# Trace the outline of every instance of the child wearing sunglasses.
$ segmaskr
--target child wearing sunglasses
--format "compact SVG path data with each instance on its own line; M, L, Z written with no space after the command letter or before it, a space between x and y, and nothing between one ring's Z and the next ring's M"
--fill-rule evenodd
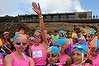
M46 51L48 47L48 42L46 36L46 34L44 30L44 23L41 9L39 3L37 5L34 1L32 4L33 8L32 8L38 15L40 27L40 30L36 30L34 33L34 40L33 38L34 43L31 47L30 50L31 56L34 61L35 65L36 66L46 66L46 57L47 51Z
M71 55L67 50L67 49L69 46L69 44L66 38L63 38L59 39L57 43L58 43L60 51L60 56L59 60L61 63L67 65L65 66L69 66L73 61L72 60L72 56Z
M27 46L27 42L28 44L26 37L19 35L20 36L15 36L16 38L13 43L15 47L16 51L11 53L12 54L7 55L4 59L4 65L7 66L34 66L34 62L33 59L24 54L24 52Z
M89 52L88 54L89 49L86 45L82 44L81 45L77 45L74 49L73 56L74 63L71 65L69 66L93 66L92 63L91 64L92 61L88 58L89 54ZM91 62L90 62L90 61L91 61Z
M48 65L46 66L63 66L59 61L60 49L56 46L52 46L48 48L47 51L47 57Z
M95 39L96 41L95 37L95 33L96 33L94 30L90 30L92 31L87 32L87 40L86 44L89 48L90 43L94 41Z

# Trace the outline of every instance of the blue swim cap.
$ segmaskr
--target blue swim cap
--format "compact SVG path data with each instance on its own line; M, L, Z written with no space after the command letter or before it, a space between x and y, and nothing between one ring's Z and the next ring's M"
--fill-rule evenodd
M58 40L57 44L59 44L59 45L64 47L66 50L69 46L69 44L66 38L62 38Z
M90 34L95 35L96 31L97 30L92 30L91 29Z
M36 30L36 32L41 32L41 30Z
M20 34L15 34L14 39L15 41L19 36L20 38Z
M64 46L66 44L67 40L66 38L63 38L59 39L57 43L61 46Z
M64 34L63 35L67 33L63 30L62 31L61 29L60 34Z
M60 54L60 49L56 46L52 46L47 49L47 53L52 52L56 52L54 53Z
M85 54L87 54L89 49L86 45L82 44L83 45L78 45L74 48L75 50Z

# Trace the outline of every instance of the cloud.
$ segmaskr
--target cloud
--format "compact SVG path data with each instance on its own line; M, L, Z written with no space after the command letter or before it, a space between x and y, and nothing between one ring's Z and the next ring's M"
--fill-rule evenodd
M0 16L3 15L15 15L13 16L20 14L31 14L35 13L32 9L31 2L32 4L32 1L40 3L41 7L43 13L56 13L65 12L80 11L84 11L81 7L80 1L78 0L0 0Z

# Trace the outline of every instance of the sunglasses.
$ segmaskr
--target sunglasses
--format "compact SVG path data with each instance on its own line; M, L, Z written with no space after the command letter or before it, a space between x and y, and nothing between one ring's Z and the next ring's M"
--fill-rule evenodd
M25 45L28 43L24 42L16 42L16 45L22 45L20 44Z
M40 38L41 40L42 36L40 35L36 36L35 34L34 37L35 38Z
M47 54L47 56L48 58L53 57L53 58L57 56L57 54Z

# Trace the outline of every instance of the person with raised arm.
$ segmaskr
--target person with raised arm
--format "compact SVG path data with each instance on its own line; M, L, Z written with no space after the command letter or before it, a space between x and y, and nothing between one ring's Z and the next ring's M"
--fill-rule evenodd
M40 30L36 30L34 33L34 40L33 38L34 43L31 47L30 49L31 57L33 58L35 65L36 66L46 66L46 57L47 53L48 43L46 36L46 34L44 30L44 24L42 12L40 7L39 3L37 4L34 2L32 2L33 9L38 15L40 27Z

